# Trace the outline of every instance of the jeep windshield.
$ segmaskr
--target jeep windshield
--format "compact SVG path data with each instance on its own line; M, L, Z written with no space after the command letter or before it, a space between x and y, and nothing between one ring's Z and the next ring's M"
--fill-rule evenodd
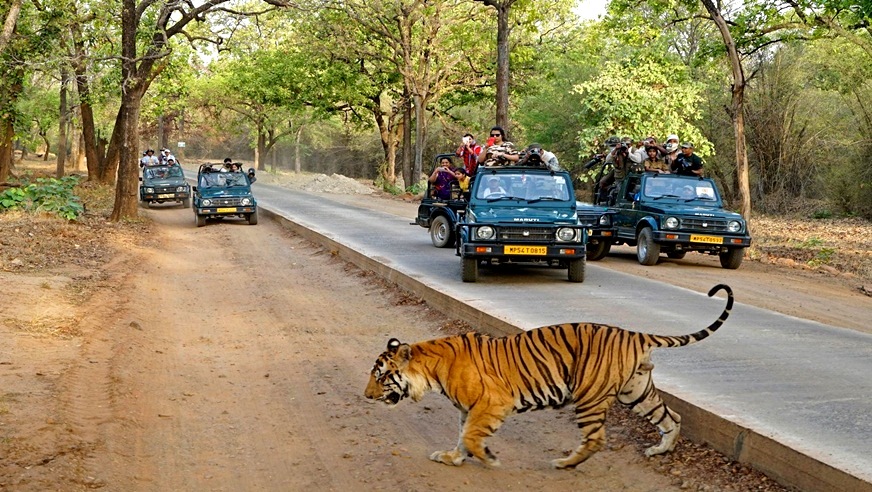
M185 178L181 167L177 166L155 166L153 167L146 167L143 169L144 179L160 179L181 178Z
M666 199L673 199L688 202L694 201L717 202L718 198L713 183L709 181L695 178L657 176L646 180L643 192L644 197L655 200Z
M569 189L565 176L540 173L518 172L505 173L485 174L481 176L483 180L476 193L476 198L489 201L506 200L524 200L530 203L542 201L570 201Z
M241 172L214 172L212 173L205 173L200 175L198 186L204 189L227 188L241 186L249 186L250 184L247 175Z

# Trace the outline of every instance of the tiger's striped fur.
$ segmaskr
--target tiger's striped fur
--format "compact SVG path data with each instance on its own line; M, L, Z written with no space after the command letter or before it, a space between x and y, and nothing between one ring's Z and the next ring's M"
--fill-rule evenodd
M418 402L427 392L442 392L461 412L460 438L455 449L432 453L430 459L446 464L461 465L468 454L491 466L498 466L499 462L484 444L484 440L495 432L510 414L545 408L558 408L570 403L574 404L577 424L582 433L582 444L567 457L551 461L556 468L576 467L604 446L606 412L615 400L631 407L635 413L646 418L659 429L662 436L660 443L647 449L646 456L665 453L674 449L680 430L680 416L664 404L652 383L650 355L653 348L686 346L705 339L719 328L728 317L733 305L733 292L728 286L719 283L708 292L709 297L723 289L728 294L726 306L719 318L705 329L685 336L665 336L633 332L612 326L588 323L571 323L541 327L512 336L497 338L471 333L412 344L404 344L395 339L390 340L386 351L379 356L371 372L364 396L393 405L407 397Z

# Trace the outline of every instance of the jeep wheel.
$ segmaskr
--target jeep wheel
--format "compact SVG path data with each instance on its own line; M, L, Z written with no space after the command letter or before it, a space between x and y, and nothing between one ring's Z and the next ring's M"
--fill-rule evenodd
M454 234L450 226L448 219L444 216L440 215L433 219L429 229L431 241L436 248L443 248L452 246L454 242Z
M476 282L478 277L479 263L478 259L474 258L462 258L462 273L462 282Z
M585 275L585 268L586 264L585 257L580 257L582 258L571 260L569 261L568 272L568 278L570 282L574 282L579 283L584 281Z
M196 221L197 227L201 227L205 226L206 222L206 216L197 214L196 217Z
M720 262L722 267L726 269L738 269L742 262L744 254L744 248L738 247L736 248L730 248L725 252L719 253Z
M683 259L686 255L686 251L673 251L667 253L667 256L672 259L679 259L677 260Z
M648 266L651 266L656 264L659 258L660 250L660 245L655 243L653 239L653 233L650 227L645 227L640 232L637 238L637 258L640 264Z
M595 243L590 242L587 244L586 257L588 261L598 261L604 258L610 252L611 244L609 241L602 241L602 240Z
M190 198L186 198L182 200L182 205L184 208L188 208L191 207L191 202Z
M258 215L256 211L250 214L247 217L249 225L256 225L258 222Z

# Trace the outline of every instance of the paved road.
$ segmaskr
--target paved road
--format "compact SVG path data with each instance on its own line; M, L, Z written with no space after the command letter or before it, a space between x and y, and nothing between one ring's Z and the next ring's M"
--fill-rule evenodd
M700 344L680 349L664 349L654 352L655 380L662 389L870 483L872 478L872 336L796 318L742 304L742 292L736 292L737 303L729 320L717 334ZM617 272L588 263L586 282L578 284L567 282L565 269L531 268L483 269L478 284L460 282L460 262L452 249L434 249L424 228L409 225L410 220L352 205L330 201L328 197L259 184L256 193L260 205L295 222L308 227L470 305L524 329L565 321L596 321L641 331L673 335L693 332L713 322L724 307L724 299ZM712 285L719 283L718 270L713 270ZM362 205L369 198L361 196Z

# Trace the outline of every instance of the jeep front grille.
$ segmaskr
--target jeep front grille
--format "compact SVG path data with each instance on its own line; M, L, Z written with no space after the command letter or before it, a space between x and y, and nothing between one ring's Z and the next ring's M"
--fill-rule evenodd
M705 232L727 232L727 220L722 219L700 218L681 218L681 229L684 230L700 231Z
M498 231L499 240L521 242L533 241L537 242L548 241L554 240L554 229L550 228L536 227L501 227Z
M211 206L213 207L217 206L221 207L226 206L240 206L242 198L236 197L223 197L221 198L215 198L211 199Z
M177 186L173 186L169 187L155 187L155 193L163 194L168 193L175 193L176 191Z

